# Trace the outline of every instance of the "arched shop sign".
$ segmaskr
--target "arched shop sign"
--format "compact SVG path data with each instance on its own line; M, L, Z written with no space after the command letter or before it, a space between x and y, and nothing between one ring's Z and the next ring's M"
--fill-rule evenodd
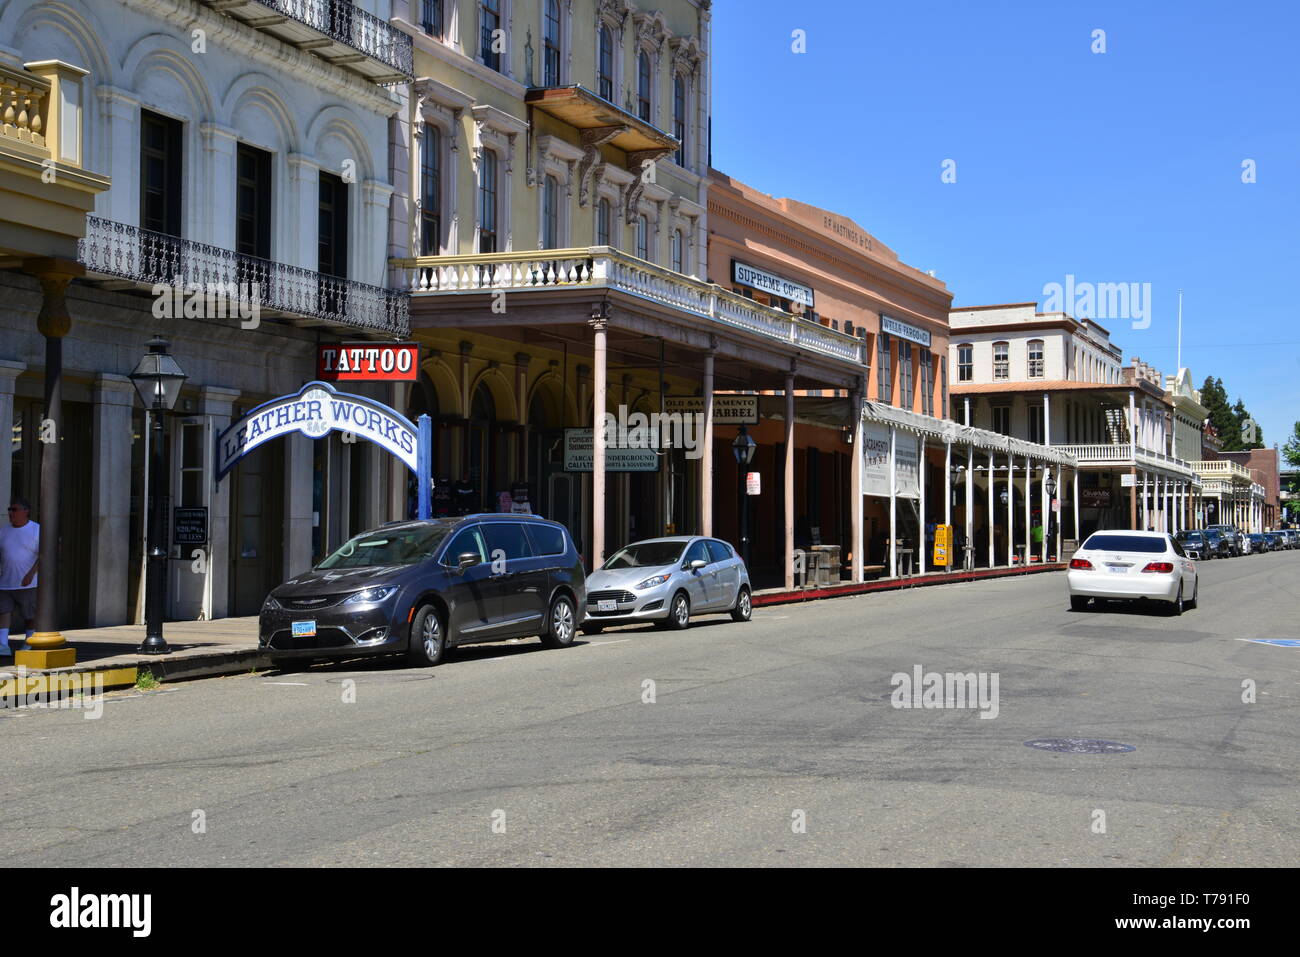
M419 491L418 517L431 517L430 485L432 454L432 430L429 415L421 415L416 426L393 409L371 398L338 391L326 382L313 381L304 385L298 393L285 395L258 406L219 434L216 443L216 481L220 482L241 458L267 441L297 432L313 439L322 438L332 431L349 433L372 442L394 455L416 474Z

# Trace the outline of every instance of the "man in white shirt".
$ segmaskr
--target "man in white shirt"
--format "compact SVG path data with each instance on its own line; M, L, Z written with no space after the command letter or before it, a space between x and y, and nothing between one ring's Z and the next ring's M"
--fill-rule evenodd
M8 508L9 527L0 526L0 659L11 656L9 633L12 612L16 609L22 613L27 639L33 635L38 580L39 524L29 520L30 506L26 498L14 497Z

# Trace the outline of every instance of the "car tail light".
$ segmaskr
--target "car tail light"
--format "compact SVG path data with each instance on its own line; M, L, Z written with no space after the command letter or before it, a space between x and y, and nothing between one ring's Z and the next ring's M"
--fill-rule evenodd
M1093 566L1091 562L1085 559L1074 558L1070 562L1069 569L1092 570Z
M1150 562L1141 570L1145 573L1171 573L1174 569L1173 564L1168 562Z

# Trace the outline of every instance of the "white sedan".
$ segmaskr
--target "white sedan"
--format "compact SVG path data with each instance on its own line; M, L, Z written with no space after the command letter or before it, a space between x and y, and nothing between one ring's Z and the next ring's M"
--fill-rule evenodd
M1154 600L1168 603L1171 614L1180 615L1184 609L1197 607L1199 578L1195 562L1187 556L1178 542L1166 533L1138 531L1109 530L1093 533L1071 559L1067 573L1071 607L1075 611L1086 608L1090 600Z

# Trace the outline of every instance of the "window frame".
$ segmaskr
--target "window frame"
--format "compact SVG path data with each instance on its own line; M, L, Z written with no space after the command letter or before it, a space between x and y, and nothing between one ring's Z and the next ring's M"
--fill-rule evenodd
M542 231L541 240L543 249L553 249L560 248L560 185L558 177L548 172L543 178L542 191Z
M543 0L541 5L542 23L542 85L546 87L557 87L563 85L564 59L564 15L559 0ZM554 61L552 74L552 57ZM555 33L552 38L552 27ZM555 15L551 16L553 10Z
M878 368L877 377L877 400L892 405L893 401L893 373L892 366L893 362L891 336L887 332L878 332L877 347L877 364Z
M974 348L973 343L959 343L957 347L958 365L958 382L973 382L973 356Z
M654 72L650 52L641 47L638 51L637 70L637 115L642 121L653 124L654 108Z
M436 124L425 121L419 143L420 153L420 222L422 255L440 255L443 247L443 230L442 200L444 193L442 179L444 171L443 164L443 130ZM434 192L432 212L430 208L430 184ZM433 235L430 237L430 223L433 227Z
M597 58L596 62L597 80L597 94L608 102L613 103L617 94L615 75L615 64L613 31L608 24L600 22L597 31Z
M908 340L899 338L897 360L899 375L899 391L900 407L909 411L913 410L913 391L914 383L912 369L912 343Z
M479 253L493 253L499 251L500 239L499 235L500 215L499 169L500 159L494 150L485 146L481 152L477 183L478 215L478 239ZM484 241L487 236L491 237L491 249L484 248ZM489 228L488 217L491 213L491 227Z
M1010 379L1010 344L1007 340L992 343L993 357L993 381L1006 381ZM999 349L1003 353L999 358Z
M502 10L504 0L478 0L479 34L478 54L480 62L485 66L499 73L506 73L502 66L509 56L508 34L503 33L506 49L499 53L492 51L490 43L491 32L507 29L502 25L507 20L506 12ZM494 18L494 24L489 28L488 23L490 18Z
M689 99L689 78L680 71L674 71L673 92L673 134L680 142L675 154L675 161L681 168L688 168L687 160L688 152L687 142Z
M1041 339L1032 339L1027 342L1027 378L1045 378L1045 342Z

